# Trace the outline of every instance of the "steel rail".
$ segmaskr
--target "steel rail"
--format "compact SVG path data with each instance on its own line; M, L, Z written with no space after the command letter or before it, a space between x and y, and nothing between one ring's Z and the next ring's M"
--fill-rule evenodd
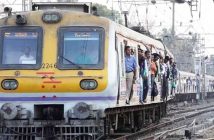
M130 134L126 135L123 136L116 139L117 140L133 140L141 138L142 136L150 133L153 131L155 131L159 129L170 125L176 122L178 122L194 117L208 112L213 111L214 111L214 105L213 105L209 107L199 111L200 110L196 110L196 112L187 114L187 115L182 116L184 117L179 117L166 122L155 125L147 128L143 128L143 129L135 133Z

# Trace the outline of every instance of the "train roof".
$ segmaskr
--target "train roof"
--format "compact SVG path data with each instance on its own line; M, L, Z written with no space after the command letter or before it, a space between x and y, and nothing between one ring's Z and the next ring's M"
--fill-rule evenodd
M33 12L38 12L43 13L45 11L52 11L57 10L64 13L70 13L77 14L83 17L92 17L92 22L95 19L99 19L99 20L110 24L109 26L114 28L118 34L123 35L123 36L132 40L134 40L140 43L144 44L145 47L148 47L148 45L153 45L154 47L153 51L156 52L164 52L165 48L167 52L168 53L166 54L173 58L173 55L164 45L161 41L155 39L145 35L137 32L131 29L117 23L107 18L98 16L90 15L92 14L82 12L74 11L65 10L57 9L50 9L46 10L31 11L23 12L19 12L19 14L26 14L30 12L35 13ZM13 16L14 15L10 16L13 17ZM31 16L33 16L32 14Z
M128 38L134 39L138 41L139 42L141 42L146 45L152 44L156 47L158 48L156 49L164 50L164 48L163 44L159 41L150 37L137 32L122 25L115 23L115 29L118 34L121 34Z
M169 56L174 58L172 53L170 52L168 48L164 46L164 44L160 41L143 34L142 34L131 29L126 27L123 25L116 23L113 21L109 19L108 19L111 24L113 24L115 28L116 32L117 33L124 36L124 37L134 40L143 44L144 44L145 47L147 47L152 44L154 47L155 52L157 52L157 53L161 51L164 52L165 48L167 52L167 56L168 54Z

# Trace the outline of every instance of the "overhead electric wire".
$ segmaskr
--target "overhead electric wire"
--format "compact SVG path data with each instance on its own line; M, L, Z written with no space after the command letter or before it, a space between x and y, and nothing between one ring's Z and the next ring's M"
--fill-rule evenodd
M138 9L136 5L135 4L136 9L137 21L138 19L139 26L141 26L141 22L140 21Z

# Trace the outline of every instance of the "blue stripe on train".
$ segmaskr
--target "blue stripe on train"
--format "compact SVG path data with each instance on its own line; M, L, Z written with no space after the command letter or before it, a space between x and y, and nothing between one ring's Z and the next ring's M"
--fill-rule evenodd
M115 96L104 96L106 97L100 96L93 96L95 97L91 96L93 97L0 97L0 101L65 101L80 100L88 100L86 101L93 100L115 100L118 98Z

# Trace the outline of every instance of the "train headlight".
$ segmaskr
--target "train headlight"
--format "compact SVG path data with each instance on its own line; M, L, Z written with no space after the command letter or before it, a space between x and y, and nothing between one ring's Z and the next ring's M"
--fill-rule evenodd
M61 19L62 17L60 13L56 12L45 12L42 17L42 21L46 23L58 23Z
M2 88L5 90L15 90L18 86L18 81L14 79L5 79L7 80L3 80L1 84Z
M98 84L96 80L91 80L93 79L87 80L89 79L85 79L80 82L80 87L84 90L93 90L97 88Z

